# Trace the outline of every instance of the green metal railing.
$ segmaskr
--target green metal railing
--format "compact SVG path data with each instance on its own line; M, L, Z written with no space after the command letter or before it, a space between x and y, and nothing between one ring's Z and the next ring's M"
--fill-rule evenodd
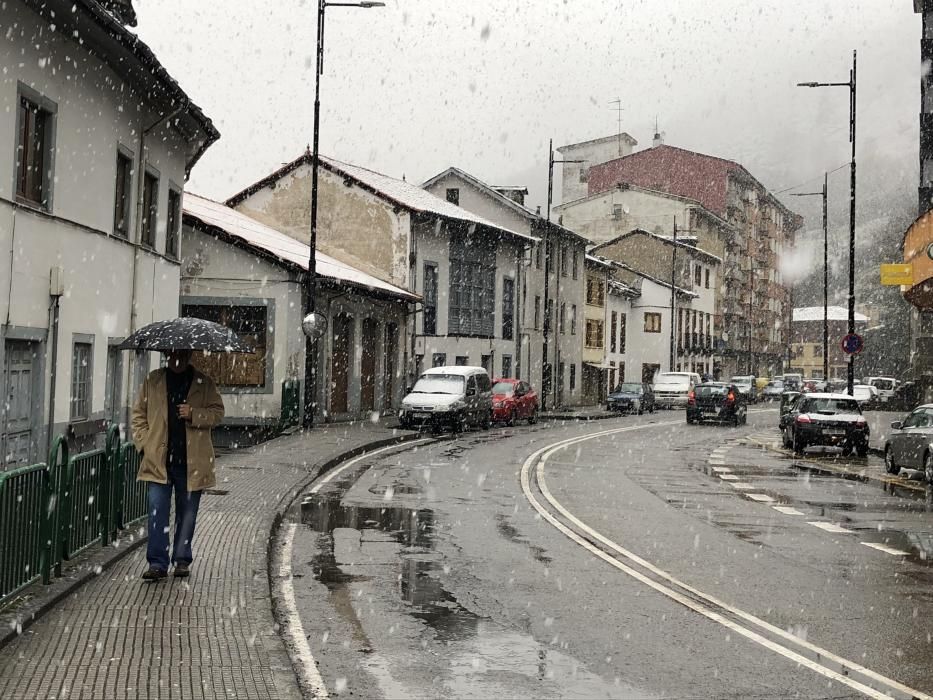
M96 544L107 546L116 536L119 529L124 529L146 515L146 485L136 480L140 457L132 443L122 444L117 426L110 426L104 448L71 456L64 438L56 438L46 463L0 472L0 605L40 577L46 585L55 576L61 576L61 563Z

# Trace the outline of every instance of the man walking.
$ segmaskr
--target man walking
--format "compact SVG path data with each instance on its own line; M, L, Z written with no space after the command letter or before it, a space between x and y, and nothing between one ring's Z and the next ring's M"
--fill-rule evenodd
M214 455L210 430L220 423L224 415L223 401L211 379L190 365L191 350L167 352L168 368L151 371L143 385L132 412L133 440L142 457L137 479L148 483L148 535L147 560L150 568L142 575L145 581L157 581L166 578L170 562L174 564L174 577L188 577L193 558L192 544L202 490L215 486ZM170 557L169 544L169 517L173 492L175 500L175 528Z

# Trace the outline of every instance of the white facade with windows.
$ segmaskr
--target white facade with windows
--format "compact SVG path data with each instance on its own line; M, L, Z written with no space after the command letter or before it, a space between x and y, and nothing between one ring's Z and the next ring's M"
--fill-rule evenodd
M177 248L182 188L190 168L218 135L210 122L167 75L147 47L96 2L34 2L11 0L0 7L4 38L0 48L0 168L0 336L1 391L15 398L0 414L1 460L6 467L43 460L50 433L69 433L77 448L90 443L108 420L123 421L138 375L150 366L146 357L131 382L132 354L117 351L114 346L142 324L177 315L179 269Z
M512 376L528 380L539 394L545 407L556 405L577 405L583 402L582 381L582 335L584 331L584 263L586 239L563 227L547 223L543 217L526 207L520 197L525 188L492 186L453 166L424 182L425 189L439 197L456 197L459 206L511 230L526 234L530 238L513 251L521 256L515 275L517 348L510 361L515 370ZM552 369L553 382L546 394L544 378L545 358L544 351L546 310L545 297L550 308L547 359ZM545 257L552 261L545 295ZM550 245L550 256L545 255L545 247Z

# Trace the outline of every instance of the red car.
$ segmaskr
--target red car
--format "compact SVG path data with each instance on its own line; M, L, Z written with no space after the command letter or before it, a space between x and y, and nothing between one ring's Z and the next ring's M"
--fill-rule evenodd
M528 382L515 379L501 378L495 380L492 388L493 412L493 419L513 425L516 420L525 419L531 424L537 423L538 414L538 396Z

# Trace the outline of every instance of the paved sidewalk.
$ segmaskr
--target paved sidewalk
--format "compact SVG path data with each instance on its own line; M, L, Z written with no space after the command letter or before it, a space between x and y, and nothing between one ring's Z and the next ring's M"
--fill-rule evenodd
M217 488L204 494L194 546L195 556L191 578L144 584L139 577L145 567L145 548L139 548L68 597L0 652L0 698L294 698L300 695L286 650L274 627L267 572L267 540L277 513L302 485L311 480L325 464L348 452L406 434L384 426L367 423L323 426L306 435L285 436L256 447L219 456Z

